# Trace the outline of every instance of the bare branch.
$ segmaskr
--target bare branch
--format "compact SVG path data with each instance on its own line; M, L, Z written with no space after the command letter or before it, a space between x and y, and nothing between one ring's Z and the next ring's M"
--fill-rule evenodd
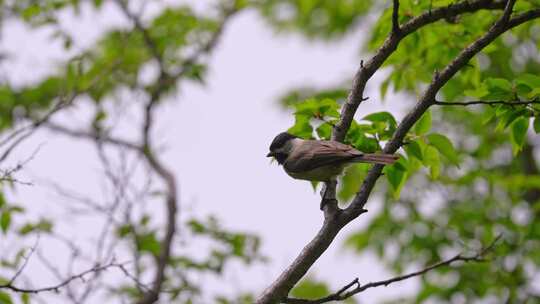
M35 158L41 147L41 145L40 144L28 158L24 160L17 163L14 167L7 169L4 170L0 169L0 182L5 182L16 183L29 186L33 184L30 182L22 181L17 179L13 177L14 174L19 171L27 164Z
M368 289L376 287L385 286L414 277L423 275L432 270L445 266L449 266L453 263L461 261L462 262L481 262L485 261L484 257L488 252L492 250L495 245L501 237L501 235L499 235L487 246L483 248L473 255L468 256L463 253L458 254L446 260L441 261L418 271L380 281L373 282L363 285L359 284L359 279L357 278L336 292L328 296L318 299L313 300L292 298L288 298L282 302L284 303L295 304L319 304L334 301L341 301L351 297ZM353 285L357 285L354 289L350 290Z
M11 282L4 284L0 284L0 289L5 289L10 290L14 292L21 293L31 293L52 292L50 291L57 292L62 288L68 285L75 280L79 279L83 280L86 275L97 272L100 272L110 268L121 268L126 263L119 263L113 262L103 265L97 265L89 269L78 274L72 276L62 282L52 286L37 288L25 288L16 286Z
M540 104L540 100L534 99L536 100L524 101L484 101L480 100L463 102L451 102L435 101L434 103L435 105L446 106L458 106L481 105L488 105L492 106L496 105L519 106L524 106L534 104Z
M152 93L144 111L144 122L142 128L142 151L149 165L165 183L166 191L166 230L165 235L161 243L161 249L160 254L156 259L157 266L155 272L153 284L152 288L145 291L143 297L136 303L141 304L150 304L157 301L166 277L165 271L170 259L173 239L176 232L176 219L178 211L176 178L173 172L162 163L155 155L152 149L151 136L151 130L154 123L154 112L162 95L165 91L162 88L182 77L188 72L192 65L196 63L201 56L212 51L216 45L229 19L237 10L233 9L224 8L223 15L223 19L220 26L206 44L185 61L182 69L174 75L170 75L161 67L160 75L156 89Z
M123 139L111 137L104 134L99 134L95 132L86 131L82 130L73 130L58 124L51 122L46 122L43 126L53 131L78 139L87 139L108 144L113 145L135 151L141 153L142 151L142 147L134 143L127 141Z
M9 281L7 284L10 285L12 285L18 277L19 277L26 267L29 261L36 249L39 243L39 234L34 244L30 249L30 251L27 255L23 257L24 261L22 266L20 267Z

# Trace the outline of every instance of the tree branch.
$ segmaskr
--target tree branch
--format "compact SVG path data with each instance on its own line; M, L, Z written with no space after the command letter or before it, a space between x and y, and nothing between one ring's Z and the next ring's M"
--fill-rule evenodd
M459 102L450 102L436 101L435 100L434 105L446 106L458 106L481 105L489 105L491 106L498 105L519 106L535 104L540 104L540 100L536 99L533 100L527 101L518 101L520 100L514 101L483 101L479 100L475 101Z
M150 99L145 107L144 116L144 120L142 128L142 151L149 165L164 181L166 188L166 230L165 235L161 243L161 248L160 253L156 260L157 265L154 277L152 288L145 291L142 297L136 304L150 304L155 302L159 299L159 295L166 278L165 272L170 259L173 240L176 232L176 219L178 211L178 204L176 178L173 172L162 163L155 155L152 149L151 140L151 131L154 121L154 112L164 91L163 88L184 76L191 66L196 63L199 57L212 51L216 45L221 35L228 20L237 10L233 9L223 8L223 19L220 26L208 42L185 61L181 70L174 75L170 75L161 67L158 85L151 93Z
M512 11L514 1L510 0L505 7L503 15L498 21L494 23L486 33L460 52L461 53L439 73L435 73L430 84L411 112L407 114L397 128L392 138L386 145L383 150L384 153L394 153L400 148L404 138L409 130L428 108L436 102L435 96L443 86L462 68L468 63L471 58L506 31L516 26L539 17L540 17L540 9L531 10L521 14L511 19L507 19L508 13ZM383 165L375 165L368 173L358 193L351 204L344 212L344 217L348 222L360 215L375 184L382 171Z
M399 0L393 0L393 4L392 21L392 33L390 34L397 36L400 34L399 15Z
M332 136L332 140L343 141L359 105L363 100L363 94L368 81L384 62L396 49L400 41L408 35L425 26L438 21L450 18L450 19L462 14L475 12L483 9L494 10L504 9L506 1L477 0L475 1L465 1L453 4L424 13L408 21L401 26L399 35L394 35L390 34L386 39L383 44L368 61L363 63L358 70L353 80L353 86L347 100L342 109L339 122L334 128Z
M160 66L160 70L164 70L164 66L163 59L154 41L150 35L148 31L143 25L139 17L131 12L130 11L128 6L128 2L124 0L116 0L116 2L123 12L126 17L131 21L132 21L135 27L142 35L145 43L147 47Z
M443 18L481 9L500 9L502 4L505 9L502 17L482 36L466 48L440 73L435 73L431 83L417 104L399 125L392 139L388 142L383 150L384 153L394 153L401 145L406 134L414 124L430 106L434 104L437 92L475 55L504 32L516 26L536 18L540 17L540 9L531 10L509 19L514 1L503 2L481 1L463 2L426 13L409 21L402 26L402 34L397 36L389 36L372 59L362 66L355 77L352 90L347 101L342 109L340 122L334 128L332 139L342 141L350 125L357 108L362 98L363 91L368 80L394 50L401 39L408 34L422 26ZM256 304L269 303L275 303L285 298L290 290L303 276L329 246L341 228L364 212L364 207L376 182L382 171L383 165L375 165L368 173L359 191L347 209L339 212L325 206L325 219L323 226L316 236L302 251L294 261L262 294L257 300ZM332 216L326 216L330 212L335 214Z
M480 0L475 1L466 1L429 11L414 18L405 23L400 27L398 32L392 31L370 60L365 63L361 61L360 66L354 77L352 88L345 103L342 108L339 122L333 127L332 140L343 141L349 129L355 114L360 103L368 99L363 96L366 85L369 80L382 65L387 58L395 51L401 40L410 34L425 26L440 20L451 19L461 14L475 12L483 9L494 10L504 9L506 1ZM324 204L325 216L333 214L337 212L337 203ZM393 29L397 23L399 6L399 2L395 1L393 8ZM335 189L330 188L329 193L335 193ZM327 184L326 187L332 187L332 185Z
M75 280L79 279L84 281L84 277L89 274L103 271L107 269L115 267L121 269L124 264L112 262L105 265L97 265L89 269L78 274L74 275L70 277L64 281L55 285L39 288L26 288L15 286L12 281L5 284L0 285L0 289L5 289L10 290L14 292L21 293L32 293L34 294L44 292L52 292L50 291L58 292L61 288L66 286Z
M112 137L104 134L99 134L95 132L80 130L73 130L61 125L51 122L47 122L42 125L52 131L60 133L64 135L78 139L84 139L91 140L108 144L119 147L124 148L138 152L142 152L142 147L135 143L119 138Z
M336 292L323 298L313 300L293 298L287 298L283 303L296 304L319 304L334 301L341 301L351 297L368 289L376 287L385 286L414 277L423 275L428 272L441 267L449 266L453 263L460 261L465 262L484 262L484 256L491 250L501 237L501 235L499 235L487 246L478 251L476 254L468 256L463 253L458 254L446 260L441 261L418 271L380 281L373 282L363 285L359 284L359 279L357 278ZM356 286L354 289L350 290L355 284Z

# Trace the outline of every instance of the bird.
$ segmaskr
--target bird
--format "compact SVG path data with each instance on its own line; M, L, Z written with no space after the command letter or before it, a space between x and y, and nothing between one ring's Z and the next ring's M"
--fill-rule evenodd
M274 138L269 148L270 152L265 156L275 158L279 165L283 166L285 172L294 179L306 180L316 182L330 182L340 175L346 166L359 162L388 165L392 164L398 160L400 156L393 154L378 154L364 153L349 145L337 141L327 140L307 140L283 131Z

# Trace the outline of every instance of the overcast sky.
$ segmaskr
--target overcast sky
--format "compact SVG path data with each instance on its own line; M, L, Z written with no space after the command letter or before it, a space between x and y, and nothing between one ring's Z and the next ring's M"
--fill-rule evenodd
M199 214L216 214L227 228L252 232L261 236L263 241L262 251L271 261L267 264L246 269L237 265L225 277L226 291L260 291L285 268L315 234L322 222L318 196L307 182L293 180L265 157L269 144L275 135L291 126L294 118L277 106L277 97L295 87L308 85L331 86L353 75L359 63L362 33L351 33L344 41L324 43L307 41L296 35L277 35L252 10L238 15L229 25L212 57L206 86L188 85L162 110L156 130L157 142L167 145L162 157L178 176L182 209ZM17 196L35 215L65 216L64 205L58 204L48 185L40 182L40 178L49 178L67 187L92 195L92 191L99 191L99 172L94 149L89 144L46 132L39 132L19 148L12 161L26 157L41 144L40 151L24 173L35 181L33 187L18 187ZM17 22L8 22L2 33L1 50L12 56L0 66L0 72L16 84L34 81L51 72L66 56L59 44L51 43L49 30L33 31ZM369 213L349 225L312 269L311 275L326 280L336 289L358 276L363 283L389 276L370 254L359 258L343 249L343 236L364 225L369 217ZM76 34L78 47L90 45L103 30L124 23L123 17L111 6L97 14L84 9L79 17L66 13L61 21L67 30ZM399 115L396 101L389 97L384 105L378 100L377 77L368 89L370 100L359 107L359 117L376 110L385 109ZM387 288L375 289L362 294L358 299L379 299L402 295L416 286L412 280ZM67 221L77 236L95 233L91 221ZM35 266L35 275L45 283L50 279ZM367 206L372 212L377 209L377 201L373 200ZM211 288L222 289L223 282L213 282ZM64 254L51 248L48 253L52 256Z

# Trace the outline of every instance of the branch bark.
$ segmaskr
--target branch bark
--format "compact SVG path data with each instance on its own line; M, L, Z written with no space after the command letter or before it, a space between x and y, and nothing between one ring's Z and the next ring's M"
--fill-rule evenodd
M484 262L484 257L494 246L501 237L499 234L490 244L473 255L466 255L462 253L456 255L451 258L439 262L414 272L384 280L373 282L363 285L359 284L359 279L357 278L336 292L328 296L318 299L313 300L293 298L287 298L283 303L294 304L320 304L335 301L341 301L351 297L368 289L383 286L385 286L414 277L423 275L435 269L446 266L450 266L451 264L459 261L464 262ZM356 285L355 289L350 288Z
M166 270L171 257L172 245L177 228L178 201L177 192L178 192L175 174L160 161L153 151L151 140L151 130L154 123L154 112L162 96L165 92L164 88L173 83L185 75L189 68L198 61L200 57L212 51L218 42L229 19L237 10L223 7L223 19L220 26L208 42L184 62L183 68L178 72L171 75L165 70L163 65L160 65L160 75L158 84L152 92L144 112L144 120L142 128L142 152L149 165L158 176L162 178L166 188L166 230L165 235L161 242L160 254L156 259L156 268L152 288L145 291L142 297L136 304L150 304L158 301L161 290L166 278ZM136 22L137 18L132 18L139 30L145 31L140 22ZM147 46L153 49L153 43ZM149 41L152 42L150 37L148 36ZM160 60L160 56L156 59Z
M393 0L393 4L392 21L392 35L398 35L400 34L399 15L399 0Z
M395 50L402 39L421 28L432 23L445 19L451 19L462 14L475 12L483 9L492 10L499 10L504 8L506 1L478 0L474 1L466 1L429 11L414 18L403 24L400 28L399 35L389 35L370 60L362 63L353 80L353 86L347 100L342 109L340 122L335 126L332 136L332 140L343 141L352 121L358 107L364 99L363 94L368 81L384 62Z
M425 25L438 20L481 9L499 9L504 6L503 15L485 34L467 47L439 73L435 74L429 86L416 105L403 120L398 127L393 137L383 149L384 153L393 153L399 149L407 132L429 107L434 104L436 94L470 59L507 30L526 22L540 17L540 9L531 10L510 19L515 0L510 0L503 2L483 1L465 2L432 11L412 19L401 27L401 35L390 35L376 53L366 64L362 64L353 82L353 88L346 103L342 109L340 122L334 128L332 139L342 141L349 128L355 113L360 103L363 99L363 91L368 80L397 47L400 40L405 36ZM275 303L284 299L292 288L303 276L329 246L341 228L357 217L365 211L364 207L377 180L381 174L383 165L375 165L368 173L352 203L345 210L341 210L331 204L325 206L325 220L322 228L311 242L306 246L295 260L257 300L256 304L269 303Z

